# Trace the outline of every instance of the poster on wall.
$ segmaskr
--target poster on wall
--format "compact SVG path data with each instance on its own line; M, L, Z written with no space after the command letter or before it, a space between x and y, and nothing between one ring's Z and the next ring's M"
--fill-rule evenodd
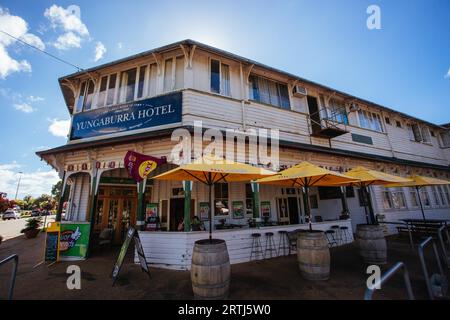
M59 249L61 260L81 260L86 258L89 243L90 223L75 222L77 223L62 223L61 226L60 236Z
M160 230L160 223L158 215L158 203L149 203L146 205L145 214L145 230L149 231L153 231Z
M148 203L146 206L146 221L149 218L156 218L154 217L158 216L158 203Z
M210 206L208 202L200 202L199 205L199 210L200 220L204 221L209 219L209 210Z
M244 218L244 205L242 201L234 201L232 202L233 214L233 218L235 219L239 219Z
M271 215L271 205L270 201L262 201L261 204L261 213L262 217L270 217Z

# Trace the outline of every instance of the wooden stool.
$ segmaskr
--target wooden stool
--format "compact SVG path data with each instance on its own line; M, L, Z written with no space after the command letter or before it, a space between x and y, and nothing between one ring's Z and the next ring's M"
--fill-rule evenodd
M257 260L257 258L258 253L260 254L263 259L264 255L261 244L260 240L261 234L259 233L252 233L251 235L253 239L252 242L251 252L250 261L252 260L253 254Z
M281 251L282 250L283 250L283 254L282 254L284 257L286 254L286 252L289 252L289 242L287 234L287 231L283 230L280 230L279 232L278 230L279 238L278 255L281 255Z
M341 226L340 228L340 232L342 239L343 243L348 243L351 238L349 233L348 228L347 226Z
M275 257L277 256L277 252L273 237L275 233L271 232L266 232L265 234L266 238L264 254L264 259L265 257L266 259L268 251L270 254L270 258ZM273 256L272 252L276 252L275 253Z

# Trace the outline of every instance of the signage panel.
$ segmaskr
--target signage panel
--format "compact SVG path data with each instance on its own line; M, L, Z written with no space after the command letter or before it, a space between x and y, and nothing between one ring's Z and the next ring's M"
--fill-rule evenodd
M181 122L182 102L182 92L174 93L147 99L114 106L101 108L75 114L72 120L72 127L70 139L74 140L104 135L107 134L123 132L170 124Z

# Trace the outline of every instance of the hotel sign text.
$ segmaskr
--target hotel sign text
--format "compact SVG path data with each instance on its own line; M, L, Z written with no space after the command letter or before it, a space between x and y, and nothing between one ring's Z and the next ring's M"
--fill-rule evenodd
M182 98L182 92L175 93L116 106L100 108L85 112L78 113L73 116L70 138L72 140L80 139L108 134L148 128L158 126L181 122Z

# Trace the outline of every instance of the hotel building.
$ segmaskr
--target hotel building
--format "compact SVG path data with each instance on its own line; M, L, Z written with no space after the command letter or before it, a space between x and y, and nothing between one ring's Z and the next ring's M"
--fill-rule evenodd
M65 219L71 221L90 221L95 232L109 227L114 229L114 242L120 243L128 225L143 225L146 216L137 216L138 196L142 196L145 207L156 211L163 231L140 231L150 264L180 269L189 268L193 240L208 236L203 232L184 233L176 232L179 219L184 215L184 196L182 182L148 180L145 186L131 180L124 166L124 155L130 150L155 157L167 159L167 163L157 168L154 175L174 167L170 153L178 142L171 139L172 132L179 127L194 132L194 121L201 121L204 130L211 128L222 130L233 129L245 132L255 129L279 129L279 164L281 168L305 161L342 173L359 165L401 176L419 174L450 180L450 126L434 124L303 78L192 40L185 40L62 77L59 82L71 120L70 134L65 145L36 153L40 158L53 167L64 181L67 208ZM365 223L364 201L358 188L348 187L345 191L350 220L338 220L343 213L341 188L311 188L309 198L313 219L318 227L325 228L334 223L346 223L353 231L358 223ZM269 216L268 220L295 228L305 222L302 189L260 185L257 215ZM254 217L254 197L250 183L222 183L214 186L215 206L213 213L214 225L227 224L248 226L248 218ZM414 189L372 186L370 192L374 213L389 221L421 217L419 203ZM436 186L421 189L421 198L428 218L450 218L450 186ZM249 260L250 248L230 242L251 240L244 226L234 236L231 231L218 231L227 240L232 264ZM200 216L200 207L208 200L207 187L194 181L191 194L191 215ZM245 207L244 215L235 215L238 206ZM150 113L142 106L152 106ZM176 251L168 257L170 249Z

